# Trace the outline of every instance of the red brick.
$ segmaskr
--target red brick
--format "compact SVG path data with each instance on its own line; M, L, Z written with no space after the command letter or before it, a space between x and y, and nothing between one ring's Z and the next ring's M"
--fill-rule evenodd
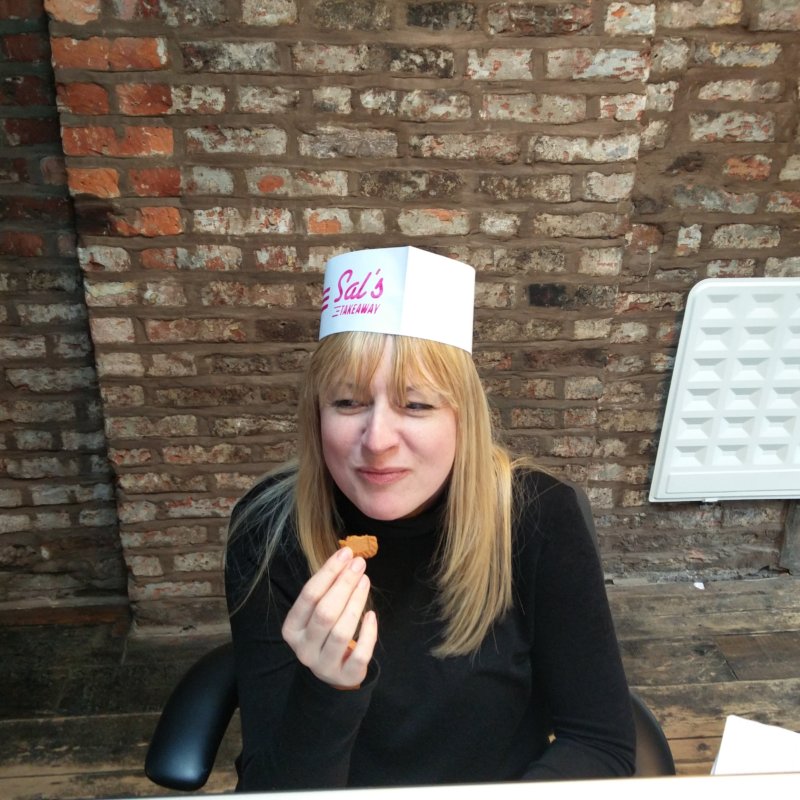
M109 54L111 70L150 70L161 69L168 64L166 45L164 39L153 37L121 37L112 41Z
M153 457L152 452L146 449L130 449L132 450L109 448L109 459L115 464L122 466L137 466L145 464L151 461Z
M25 21L35 20L43 16L44 12L42 0L0 0L0 19L27 20Z
M207 480L201 475L180 476L165 472L156 473L130 473L120 476L120 486L124 491L135 494L149 494L184 491L207 491Z
M0 83L0 105L9 106L23 106L50 105L52 101L52 90L48 82L38 75L12 75L3 77Z
M298 262L296 248L288 246L268 246L255 250L256 264L256 269L266 271L294 271L298 269ZM212 269L219 269L232 268L228 265L232 259L218 258L215 263L210 264L205 268Z
M29 146L54 143L58 141L59 133L58 120L54 118L21 118L3 120L2 127L6 143L10 146Z
M781 231L778 226L762 224L731 223L719 225L713 232L711 240L711 247L717 248L741 250L746 249L761 249L779 246L781 239Z
M51 17L57 21L80 25L96 20L100 13L100 0L44 0L44 7Z
M347 213L346 210L339 209L335 210L327 209L321 209L308 212L306 221L307 231L309 235L333 235L343 233L343 226L349 224L349 218L343 221L339 214L331 213L334 211Z
M698 3L690 2L675 2L659 4L656 19L657 25L666 29L710 28L740 24L742 17L742 0L729 0L721 2Z
M292 308L296 303L296 294L292 286L259 283L255 285L248 285L240 282L230 281L211 281L204 286L201 293L201 301L203 305L214 306L229 305L239 307L249 306L262 307L277 307Z
M163 19L163 13L158 0L119 0L115 5L116 14L123 20L158 19Z
M69 190L74 194L86 194L98 197L116 197L120 196L118 172L114 169L108 168L67 168Z
M398 215L398 226L404 234L412 236L439 235L466 235L469 231L469 215L466 211L455 209L433 208L426 208L422 209L408 209L401 211Z
M10 61L33 63L47 61L50 55L50 49L47 36L41 33L36 32L32 33L7 34L0 39L0 45L3 54Z
M151 248L140 251L140 261L142 269L177 270L177 252L176 248Z
M254 125L250 127L209 125L201 128L191 128L186 131L187 151L191 153L234 154L268 156L283 155L286 151L287 136L285 131L275 126L267 125Z
M122 37L115 39L94 36L83 40L70 37L52 37L51 42L53 63L56 68L72 68L104 71L143 70L162 69L167 63L166 47L163 39L152 37Z
M87 272L123 272L130 269L131 263L130 255L124 248L99 245L90 245L79 248L78 256L81 268Z
M195 232L220 235L277 234L291 234L294 230L294 222L291 210L283 208L253 207L246 209L236 207L217 207L207 209L196 209L193 214Z
M57 84L57 98L59 109L63 112L77 114L107 114L109 110L108 91L97 83L80 83Z
M145 207L131 210L123 216L114 217L113 223L115 233L122 236L142 236L149 237L175 235L182 232L183 228L179 210L173 207Z
M800 212L800 192L776 191L770 193L767 199L767 212L790 213L796 214Z
M750 111L738 110L689 114L690 137L692 141L705 142L770 142L775 140L776 121L774 112L759 113Z
M47 156L42 158L39 165L44 182L49 185L56 186L65 186L67 183L66 171L63 156Z
M65 154L69 156L81 156L101 154L106 155L113 154L117 142L114 129L110 127L66 127L62 128L62 140Z
M142 301L145 305L156 306L184 306L188 304L187 298L183 288L180 283L173 281L166 280L145 283L142 292Z
M196 319L181 318L170 320L145 320L144 323L148 342L186 342L193 341L216 342L242 342L248 339L242 320L226 319Z
M171 90L169 86L164 84L120 84L116 89L120 111L124 114L148 116L169 113L172 107Z
M467 59L466 76L471 79L484 80L526 80L532 77L531 61L532 51L528 49L492 48L482 51L473 49L467 50Z
M630 253L654 253L659 250L663 242L663 233L656 225L633 224L626 235L627 247Z
M72 220L68 200L64 197L41 196L17 196L0 199L0 218L8 222L44 222L66 225Z
M118 155L125 156L171 155L173 151L173 130L166 127L126 127L119 145Z
M590 26L592 21L592 9L569 3L552 6L536 3L492 3L488 11L488 22L492 33L514 34L520 36L536 35L540 36L572 33ZM416 12L431 13L424 6ZM432 3L428 6L435 7L439 4ZM409 8L409 13L413 13L413 8Z
M285 185L287 181L287 177L280 175L276 175L271 172L268 172L261 177L257 182L258 191L264 194L278 193Z
M197 375L197 368L194 355L185 352L168 354L162 353L154 353L152 357L152 362L146 373L150 376L165 377L180 377L184 376Z
M52 58L55 68L71 68L101 70L108 70L110 43L108 39L103 37L92 37L85 39L76 39L69 37L51 37Z
M749 155L747 156L733 156L727 159L723 166L723 174L737 179L752 181L758 181L767 179L769 177L771 170L772 159L763 155Z
M238 497L195 497L178 500L169 500L164 503L168 518L184 519L188 517L196 518L209 517L229 517Z
M124 128L122 138L118 139L113 127L87 126L85 127L66 127L61 131L65 154L78 156L98 154L123 157L163 155L171 155L173 150L173 134L170 128L145 126Z
M0 254L7 256L34 257L43 255L44 251L44 242L43 237L35 233L15 232L8 231L0 233Z
M152 169L130 170L129 179L132 190L139 196L180 196L181 184L181 176L179 168L150 168Z
M411 135L409 142L409 152L412 157L494 162L505 164L513 163L518 160L520 153L519 137L495 133L443 133L439 134L431 134ZM306 154L316 156L315 148L310 148ZM303 152L303 144L301 139L301 152ZM387 155L393 156L394 152Z
M135 341L135 336L133 328L133 324L130 319L115 317L102 318L100 317L94 317L90 319L90 326L92 337L95 343L108 344L131 343Z

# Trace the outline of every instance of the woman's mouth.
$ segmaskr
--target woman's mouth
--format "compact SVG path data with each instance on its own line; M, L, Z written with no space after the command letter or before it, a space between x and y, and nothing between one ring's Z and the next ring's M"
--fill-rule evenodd
M387 485L400 480L408 474L409 470L400 468L389 468L375 469L366 467L357 469L358 474L367 482L376 485Z

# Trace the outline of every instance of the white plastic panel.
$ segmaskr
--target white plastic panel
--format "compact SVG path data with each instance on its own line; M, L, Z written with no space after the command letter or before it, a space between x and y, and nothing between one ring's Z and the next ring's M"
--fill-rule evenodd
M747 279L707 279L695 285L689 295L672 378L650 494L650 501L669 501L783 498L800 498L800 278L751 278Z

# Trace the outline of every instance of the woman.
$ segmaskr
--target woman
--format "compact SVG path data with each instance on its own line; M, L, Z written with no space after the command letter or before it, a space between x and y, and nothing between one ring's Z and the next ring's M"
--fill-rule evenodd
M239 789L252 790L625 776L632 773L635 743L630 704L595 547L570 487L511 457L493 441L488 406L470 355L474 272L464 264L412 248L389 248L334 257L326 270L320 345L311 359L299 405L300 449L297 461L265 479L239 502L232 517L226 576L238 678L243 737ZM379 552L367 562L336 541L350 534L371 534L378 538Z

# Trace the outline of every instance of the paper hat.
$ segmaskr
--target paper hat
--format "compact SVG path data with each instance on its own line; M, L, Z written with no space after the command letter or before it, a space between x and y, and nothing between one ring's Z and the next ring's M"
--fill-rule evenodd
M458 347L472 353L472 339L475 270L465 263L413 247L397 247L352 252L332 257L327 264L323 287L320 339L332 334L347 331L367 331L429 339Z

